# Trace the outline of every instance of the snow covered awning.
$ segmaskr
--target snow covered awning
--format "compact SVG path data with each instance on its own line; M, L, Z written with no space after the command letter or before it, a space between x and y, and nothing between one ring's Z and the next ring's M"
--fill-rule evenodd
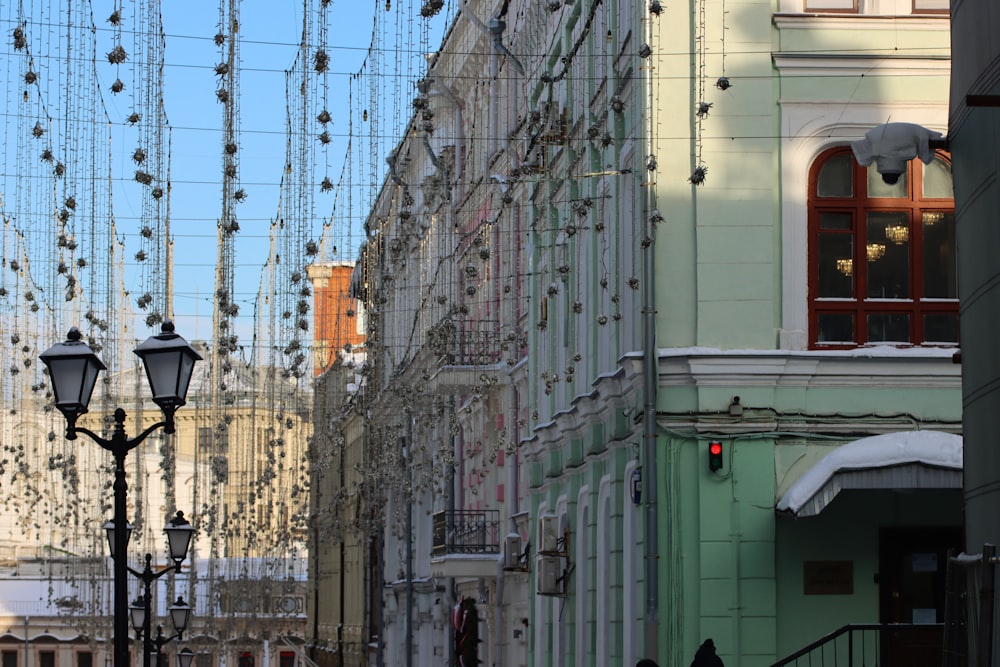
M776 505L776 512L800 517L817 515L844 489L901 489L962 488L963 460L963 439L957 435L936 431L907 431L863 438L841 446L821 459L791 486Z

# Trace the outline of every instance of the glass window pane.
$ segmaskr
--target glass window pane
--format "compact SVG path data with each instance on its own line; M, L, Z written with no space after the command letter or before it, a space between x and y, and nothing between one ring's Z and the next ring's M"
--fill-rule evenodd
M850 231L852 228L852 217L850 213L844 212L822 212L820 215L820 229L827 230L841 230Z
M910 343L910 315L905 313L886 313L884 314L871 314L867 315L868 342Z
M950 199L954 197L951 164L937 156L931 164L923 166L923 198L946 198Z
M958 299L957 283L957 267L954 214L950 212L941 212L925 211L922 215L923 241L923 297L929 298Z
M913 0L913 12L916 13L926 12L937 13L946 13L950 11L950 0Z
M818 292L817 296L831 298L850 298L854 297L853 284L853 258L852 254L853 234L819 234L818 247Z
M817 181L817 195L821 197L853 197L852 166L853 154L845 153L833 156L824 163L820 171Z
M867 264L867 285L866 294L868 298L883 299L910 299L909 270L909 235L908 214L904 212L872 212L867 214L867 243L885 245L885 251L882 257Z
M950 314L928 314L924 316L924 342L933 343L950 343L957 344L959 341L959 317L957 313Z
M877 172L875 162L867 168L867 182L868 196L872 198L909 198L908 184L908 174L904 172L896 183L891 185L884 182L881 175Z
M806 11L839 10L857 10L857 0L806 0Z
M850 313L819 313L817 317L818 323L818 343L854 343L854 315Z

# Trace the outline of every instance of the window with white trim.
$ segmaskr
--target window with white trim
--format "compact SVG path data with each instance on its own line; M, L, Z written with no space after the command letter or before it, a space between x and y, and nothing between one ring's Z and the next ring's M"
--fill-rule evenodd
M944 154L938 154L929 166L911 159L907 172L894 184L886 184L874 167L859 167L847 146L826 151L812 166L809 181L809 339L812 349L853 347L870 344L914 345L957 345L959 338L958 296L954 204L950 161Z

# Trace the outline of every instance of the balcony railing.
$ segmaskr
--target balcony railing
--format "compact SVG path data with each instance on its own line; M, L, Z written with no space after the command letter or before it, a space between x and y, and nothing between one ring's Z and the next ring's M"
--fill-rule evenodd
M447 554L498 554L500 550L500 525L499 510L455 510L436 512L432 518L433 541L432 546L432 556L443 556Z
M502 344L498 320L475 320L465 319L453 320L449 318L435 325L429 333L429 343L446 365L467 366L481 366L495 364L501 359Z

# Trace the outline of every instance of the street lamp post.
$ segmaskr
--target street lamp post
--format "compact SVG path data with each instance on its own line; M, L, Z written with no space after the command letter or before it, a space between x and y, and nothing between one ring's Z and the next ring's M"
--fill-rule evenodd
M114 526L127 526L127 486L125 470L125 456L159 427L169 434L175 432L174 413L184 404L194 365L201 357L181 336L175 333L173 323L167 319L162 325L160 334L152 336L133 350L144 364L153 399L163 412L164 421L153 424L134 438L129 438L124 430L125 412L120 406L114 413L115 426L110 439L106 439L87 429L76 425L78 417L86 413L99 372L107 368L83 339L77 327L70 328L66 342L55 344L39 356L48 371L56 405L67 420L66 438L72 441L82 432L104 449L112 453L115 459L114 502ZM128 604L126 555L128 530L115 530L112 553L114 572L114 637L113 641L114 667L128 667Z
M143 595L129 608L132 624L138 636L143 638L143 667L150 667L150 656L154 641L150 633L152 613L151 608L151 584L164 575L171 572L180 572L182 563L185 559L194 530L190 523L183 517L183 513L178 511L176 515L166 526L164 530L168 537L169 554L174 566L154 572L151 565L153 555L146 553L144 570L139 571L129 567L128 571L143 583ZM157 644L157 654L164 643L175 638L181 638L190 618L191 610L180 596L175 604L168 609L177 633ZM156 640L163 638L160 632Z
M191 609L181 596L168 610L176 632L168 637L163 634L162 625L158 625L156 637L152 637L150 631L151 621L149 585L147 584L144 598L136 600L130 608L132 615L132 624L136 631L137 636L142 635L144 656L143 661L144 667L150 667L152 654L160 655L163 646L173 639L181 639L190 619ZM159 667L159 658L156 665Z

